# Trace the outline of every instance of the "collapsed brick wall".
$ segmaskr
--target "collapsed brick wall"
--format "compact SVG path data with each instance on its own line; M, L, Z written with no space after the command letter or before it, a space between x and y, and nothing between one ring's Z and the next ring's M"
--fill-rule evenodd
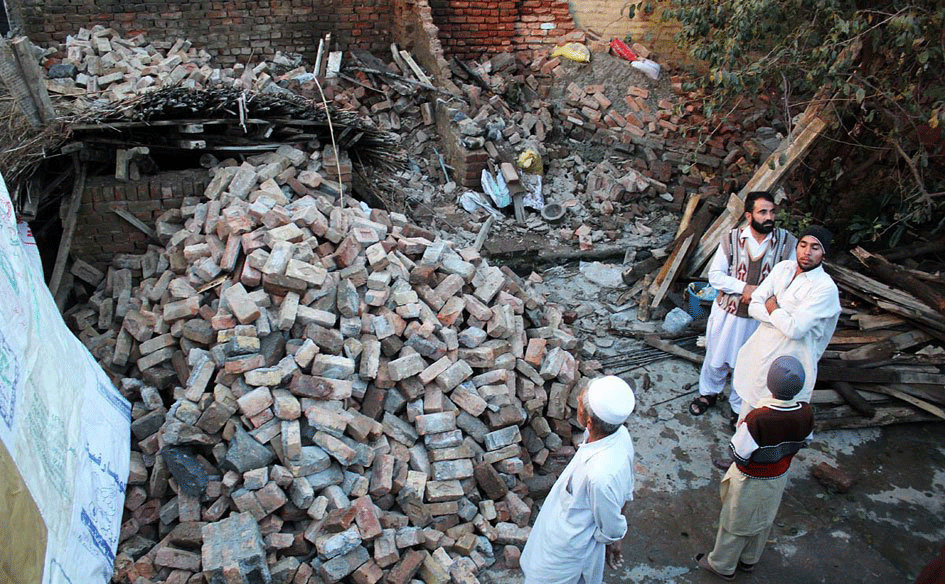
M314 62L320 39L328 32L341 48L359 47L380 54L389 50L393 12L391 0L329 0L314 3L297 0L228 0L224 2L162 2L148 0L7 0L15 19L32 41L39 44L64 41L67 35L74 34L81 28L99 24L110 27L129 37L143 32L152 40L187 39L215 56L220 64L225 65L270 57L278 51L299 53Z
M210 179L207 171L202 169L169 172L143 177L139 181L119 182L111 177L90 177L86 182L71 249L73 255L101 269L106 269L115 254L140 254L146 252L149 243L147 236L115 213L114 208L124 209L152 227L156 218L169 209L179 209L185 197L202 195Z
M569 2L565 0L429 0L434 22L440 28L440 39L448 56L463 59L477 59L486 54L516 50L540 49L550 45L561 36L576 29L569 12Z

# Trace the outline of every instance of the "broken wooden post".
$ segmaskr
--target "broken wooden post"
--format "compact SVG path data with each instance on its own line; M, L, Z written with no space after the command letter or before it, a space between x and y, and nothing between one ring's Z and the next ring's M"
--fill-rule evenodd
M65 269L76 225L77 216L83 194L86 174L86 167L84 163L80 163L77 154L73 154L73 161L75 172L75 178L67 212L63 222L63 230L53 271L50 277L49 286L50 291L58 298L57 292L60 286ZM64 307L59 305L60 310Z

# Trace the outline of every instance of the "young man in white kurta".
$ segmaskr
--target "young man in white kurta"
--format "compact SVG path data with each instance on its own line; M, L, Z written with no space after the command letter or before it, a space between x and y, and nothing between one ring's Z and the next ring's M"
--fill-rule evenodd
M621 425L611 434L582 444L554 485L544 502L527 541L520 560L526 584L602 584L607 545L619 544L627 532L627 522L622 510L625 503L633 499L634 475L633 470L634 448L626 427ZM625 408L610 419L625 418L630 412ZM588 391L598 382L617 379L610 376L593 381ZM607 408L613 405L605 403L601 407Z
M752 295L748 313L761 323L739 352L733 378L733 387L744 400L740 418L742 419L767 396L766 375L771 363L778 357L785 355L796 357L804 367L806 383L795 399L809 403L817 376L817 363L825 350L834 332L840 313L838 288L832 279L824 270L821 262L829 245L829 233L821 227L814 226L807 229L798 242L797 260L788 260L778 264ZM821 254L813 259L808 257L811 248L818 248ZM826 238L826 246L820 242Z

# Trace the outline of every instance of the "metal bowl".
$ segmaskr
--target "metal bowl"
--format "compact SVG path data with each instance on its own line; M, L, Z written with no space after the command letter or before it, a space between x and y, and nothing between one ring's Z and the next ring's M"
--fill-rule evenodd
M562 219L565 213L565 209L559 204L555 203L551 203L545 205L541 211L541 215L546 222L553 223Z

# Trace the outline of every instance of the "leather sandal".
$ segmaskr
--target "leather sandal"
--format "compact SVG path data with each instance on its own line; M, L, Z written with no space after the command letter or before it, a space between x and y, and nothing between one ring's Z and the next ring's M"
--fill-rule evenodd
M700 553L695 556L698 567L726 581L731 581L735 579L735 575L734 573L726 575L715 570L708 561L707 554Z
M709 409L715 405L718 400L718 395L700 395L693 399L688 408L691 415L696 416L700 416L706 412Z
M755 564L747 564L739 560L737 565L737 569L743 572L753 572L755 568Z

